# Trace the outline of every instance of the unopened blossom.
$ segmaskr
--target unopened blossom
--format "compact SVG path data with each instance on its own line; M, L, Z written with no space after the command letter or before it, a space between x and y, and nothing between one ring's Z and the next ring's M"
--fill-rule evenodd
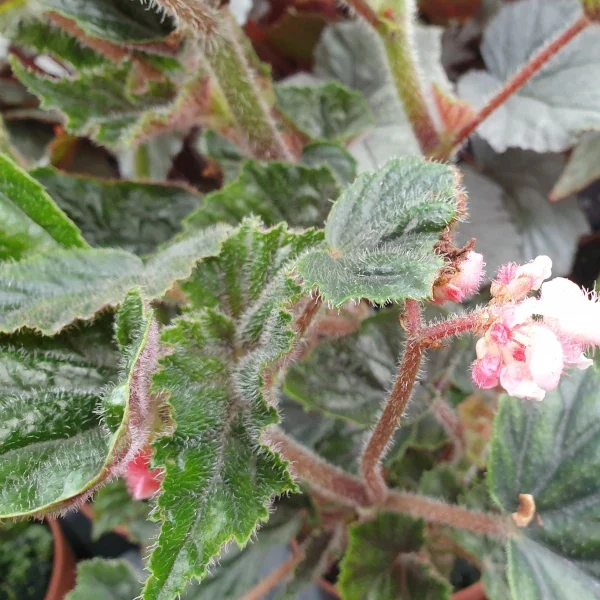
M159 469L150 469L149 465L152 457L152 452L149 447L136 455L134 459L128 463L124 476L128 490L132 497L136 500L140 500L150 498L160 488L160 484L162 477L162 471Z
M566 368L586 369L593 363L583 352L591 346L600 345L600 306L595 295L588 294L575 284L563 278L557 278L549 282L544 282L551 274L551 260L544 255L525 265L508 264L502 267L491 289L494 298L486 314L486 324L483 337L476 343L477 358L473 363L472 378L479 387L487 389L501 385L511 396L542 401L547 391L555 390ZM541 288L539 297L528 296Z
M471 297L478 291L484 272L484 263L482 254L470 250L466 256L459 264L456 273L447 281L442 284L435 287L433 293L433 301L438 304L442 304L447 301L461 302Z

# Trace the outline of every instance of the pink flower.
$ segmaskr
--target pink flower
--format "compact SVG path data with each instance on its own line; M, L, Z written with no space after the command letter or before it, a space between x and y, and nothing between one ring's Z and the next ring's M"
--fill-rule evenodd
M501 385L512 396L541 401L547 392L556 389L565 368L587 369L593 362L582 353L589 345L600 345L600 306L595 295L588 294L570 281L560 278L543 283L552 271L549 257L539 257L526 265L509 264L501 268L492 287L493 300L489 307L484 335L476 344L477 356L472 368L472 379L483 390ZM540 298L526 296L531 292L541 288Z
M147 448L139 453L133 460L128 463L124 477L126 481L127 487L132 497L136 500L140 500L150 498L153 494L159 490L163 472L159 469L150 470L149 466L152 455L151 448Z
M501 267L499 270L496 280L492 283L491 292L494 297L505 300L507 299L518 300L525 297L529 292L538 290L544 281L551 276L552 261L548 256L542 255L524 265L520 266L514 263L510 263Z
M478 291L484 272L484 267L483 256L479 253L470 251L458 266L458 271L451 278L451 279L442 285L435 287L433 293L434 302L438 304L442 304L447 301L461 302L471 297Z
M551 281L543 284L540 297L535 303L534 309L536 313L544 316L544 321L552 323L558 331L571 340L583 345L600 345L600 307L596 293L589 294L574 283L564 278L556 278Z

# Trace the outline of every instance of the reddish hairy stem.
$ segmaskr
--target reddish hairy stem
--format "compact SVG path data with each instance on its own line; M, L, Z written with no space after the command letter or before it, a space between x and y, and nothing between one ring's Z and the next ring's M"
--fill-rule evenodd
M280 430L274 429L265 434L267 442L273 445L276 449L286 460L290 461L292 470L297 477L305 481L312 487L326 497L343 505L356 508L369 505L370 501L366 488L363 482L321 459L309 450L286 435Z
M374 500L382 501L388 491L380 469L380 461L392 436L400 424L402 415L411 396L425 348L433 346L441 339L466 331L473 330L477 325L481 313L477 312L422 328L420 307L416 301L408 299L404 316L405 325L409 335L404 353L392 391L366 446L361 459L361 473Z
M304 557L303 552L299 552L288 559L281 565L262 580L240 599L243 600L261 600L280 583L288 576L301 561Z
M379 501L386 497L387 488L381 472L379 462L386 449L393 434L399 425L402 415L411 396L415 381L420 367L423 354L423 346L410 339L407 343L404 355L390 396L375 428L372 432L361 459L361 473L374 499Z
M408 298L405 303L404 321L406 329L409 333L414 333L422 328L422 320L420 307L417 301Z
M512 528L510 520L496 515L475 512L456 506L414 494L389 491L384 501L379 504L374 503L364 482L328 463L277 429L272 429L266 436L266 441L271 443L284 458L289 461L295 474L323 495L344 505L356 508L367 508L375 506L387 510L407 514L415 518L421 518L430 523L461 528L477 533L505 539L511 534Z
M397 92L423 154L433 154L440 144L440 138L431 112L426 100L424 87L411 33L414 17L414 0L401 0L396 2L393 8L385 8L378 14L363 0L343 0L373 27L382 40Z
M477 114L458 131L449 144L444 146L439 153L434 153L439 159L446 159L451 152L453 148L463 143L477 128L480 124L526 83L551 59L574 38L592 22L583 14L575 22L570 25L555 39L540 50L514 75L506 82L500 91L483 106Z
M419 344L428 347L445 338L449 337L475 329L482 314L479 310L466 315L424 327L415 333L415 341Z
M429 523L451 526L481 534L501 538L505 538L509 536L512 528L509 520L492 514L474 512L455 505L448 505L443 502L415 494L396 492L390 492L383 505L385 509L410 515L415 518L420 518Z

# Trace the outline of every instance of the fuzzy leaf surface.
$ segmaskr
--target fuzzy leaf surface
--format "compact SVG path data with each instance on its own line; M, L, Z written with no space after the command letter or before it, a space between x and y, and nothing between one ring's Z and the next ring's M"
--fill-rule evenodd
M277 106L284 114L300 131L313 140L321 139L336 141L343 141L354 137L362 133L374 124L374 117L365 98L358 92L349 89L333 80L323 85L302 87L290 85L280 85L275 88Z
M285 463L275 452L261 442L261 430L278 422L278 413L263 394L263 372L291 349L295 336L291 326L292 316L284 307L300 298L301 290L288 275L298 257L323 239L321 233L309 230L302 234L289 233L282 225L263 232L255 220L243 222L238 231L224 242L219 255L200 264L190 279L181 286L191 305L185 315L163 333L162 340L171 350L161 361L162 368L154 379L154 389L169 393L173 419L177 424L173 437L158 439L154 444L156 465L163 467L166 473L156 508L162 531L149 563L151 575L144 589L144 600L165 600L181 592L189 579L205 579L209 565L227 542L234 540L242 547L248 542L257 525L268 518L267 505L273 496L295 489Z
M18 29L12 38L15 43L34 49L43 54L49 54L61 60L66 61L78 70L95 68L105 64L105 58L90 48L84 46L76 39L58 27L48 22L33 20L26 20L18 24Z
M149 42L163 39L175 28L171 17L160 14L159 10L147 0L95 0L91 2L84 0L41 0L42 5L45 9L55 11L75 21L88 35L120 43Z
M146 111L155 110L168 104L173 96L173 89L169 83L148 82L149 90L139 96L129 90L130 64L114 65L108 64L102 68L81 73L77 78L54 79L42 76L24 67L16 60L12 60L11 65L15 74L28 90L40 98L42 107L48 109L57 109L67 117L67 130L80 136L90 136L100 143L111 146L118 146L141 119Z
M34 169L30 174L45 187L55 201L73 220L80 227L85 239L94 247L115 247L141 255L148 254L181 230L181 220L202 203L202 197L193 190L173 185L150 184L130 181L108 180L64 174L50 167Z
M596 500L600 487L597 475L600 464L600 410L599 397L600 375L593 367L584 372L576 372L562 379L558 389L548 394L542 403L529 402L505 396L501 400L492 441L488 477L488 485L493 499L507 513L513 513L518 507L518 497L521 493L533 495L540 522L534 517L528 527L521 529L508 543L508 576L513 599L525 600L542 598L565 600L576 597L585 600L595 600L600 597L600 538L598 526L600 508Z
M220 222L238 224L243 218L252 214L259 216L268 227L283 221L294 227L304 227L321 226L325 220L332 204L339 194L339 187L331 171L325 166L313 168L306 166L275 162L264 163L252 161L244 162L239 178L222 189L206 196L201 207L187 219L187 225L191 228L201 228Z
M364 173L340 196L329 215L325 229L326 249L316 251L303 258L297 266L307 288L317 287L324 298L338 306L349 300L362 298L381 303L389 300L422 299L430 296L433 283L444 261L434 253L434 245L445 228L457 217L459 192L455 171L447 165L425 162L417 158L393 159L375 173Z
M351 184L355 179L357 175L357 162L353 157L345 148L338 144L324 141L319 141L306 145L303 149L301 157L301 162L311 167L328 166L331 170L338 181L344 186Z
M83 249L58 251L45 255L39 255L13 263L0 263L0 332L10 333L24 327L38 330L47 335L52 335L77 319L89 319L104 308L120 304L128 291L135 286L141 287L148 298L161 297L175 281L189 277L196 262L204 257L216 254L229 230L223 227L216 227L180 237L149 258L145 263L138 257L125 251L108 249Z
M77 569L77 587L66 596L67 600L131 600L139 595L140 588L139 577L125 560L108 560L99 558L79 562Z
M318 410L327 415L347 420L359 425L368 426L373 424L384 400L389 393L397 372L397 362L402 350L405 339L396 310L385 310L365 320L357 333L341 337L322 341L306 356L292 366L287 373L284 390L290 396L301 403L308 410ZM415 416L423 406L413 400L408 408L409 416Z
M118 378L115 371L100 363L106 352L87 355L73 350L73 342L67 339L46 341L48 349L32 349L30 345L8 338L1 347L0 359L4 381L0 401L3 425L0 431L0 514L2 518L26 516L56 511L89 495L94 488L113 475L138 450L145 436L145 420L149 413L149 379L156 361L158 337L156 324L150 316L145 314L133 344L124 352L122 373ZM106 385L115 382L111 390Z
M503 152L511 146L538 152L560 152L574 145L581 130L599 128L600 122L600 40L595 27L589 27L574 38L533 77L507 100L500 109L493 112L477 129L478 133L488 141L497 152ZM488 71L470 71L459 82L459 93L478 109L524 64L542 47L570 25L582 12L579 2L572 0L527 0L505 5L485 30L481 51ZM583 88L586 93L572 93Z
M238 600L251 590L256 584L268 574L265 570L266 558L274 555L279 557L286 547L292 537L296 535L301 524L301 519L289 509L280 505L270 517L268 522L261 528L258 536L242 550L234 544L229 546L219 559L219 563L200 584L193 584L189 586L183 597L187 600Z
M76 225L66 216L37 182L5 155L0 154L0 260L18 259L24 256L64 248L85 248L87 245Z
M449 583L435 573L431 566L421 561L416 555L420 550L425 540L424 524L422 520L415 520L405 515L393 513L381 513L373 520L365 523L350 525L349 530L349 544L340 566L340 575L337 586L345 600L361 600L368 598L375 600L442 600L450 598L450 588Z

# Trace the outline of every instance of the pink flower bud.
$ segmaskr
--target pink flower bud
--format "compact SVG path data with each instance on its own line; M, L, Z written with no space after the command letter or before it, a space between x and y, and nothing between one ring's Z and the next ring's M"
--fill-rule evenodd
M128 463L124 477L126 481L127 487L132 497L136 500L140 500L150 498L153 494L159 490L163 472L159 469L150 470L149 466L152 455L151 448L147 448L136 455L134 459Z
M483 256L479 253L470 251L458 266L458 271L449 281L440 286L435 286L433 294L434 302L438 304L442 304L447 301L461 302L471 297L478 291L484 272L484 265Z

